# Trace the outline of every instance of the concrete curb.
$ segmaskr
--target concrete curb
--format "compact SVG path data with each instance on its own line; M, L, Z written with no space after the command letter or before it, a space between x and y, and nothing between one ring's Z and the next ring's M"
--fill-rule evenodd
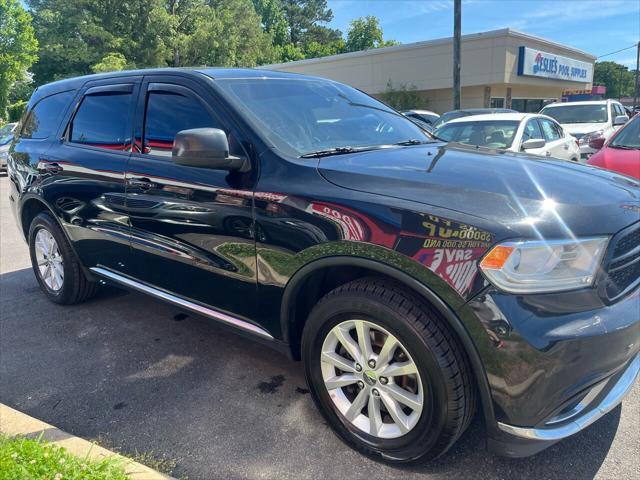
M171 477L163 474L123 456L81 438L74 436L46 423L29 416L0 403L0 433L10 437L21 436L36 438L42 434L42 438L53 444L62 447L72 455L82 458L87 457L92 460L99 460L109 457L115 458L121 461L127 475L133 480L176 480Z

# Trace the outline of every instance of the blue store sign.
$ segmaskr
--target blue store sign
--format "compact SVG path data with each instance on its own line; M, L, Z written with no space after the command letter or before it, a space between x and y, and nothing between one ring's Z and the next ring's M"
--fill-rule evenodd
M593 78L593 64L586 62L522 46L519 48L518 71L518 75L523 76L530 76L586 83L591 83Z

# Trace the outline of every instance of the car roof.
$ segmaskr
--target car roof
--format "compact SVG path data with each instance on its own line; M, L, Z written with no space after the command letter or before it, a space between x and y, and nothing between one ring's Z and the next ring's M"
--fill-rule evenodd
M401 113L405 114L412 113L418 114L433 115L438 116L440 115L435 112L427 110L414 109L412 110L406 110Z
M496 113L492 114L472 115L454 119L443 125L458 123L473 122L480 122L500 120L511 121L518 121L518 122L531 117L545 117L541 115L526 113Z
M514 110L503 108L494 108L487 107L483 108L475 108L461 109L449 111L444 114L454 113L458 112L475 113L479 114L494 113L500 113L517 112Z
M578 101L574 102L556 102L545 106L544 108L552 107L556 108L557 107L565 106L586 105L604 105L610 103L620 103L610 99L606 99L604 100Z
M38 88L34 94L34 98L38 98L53 93L81 88L86 82L107 79L116 79L120 77L131 76L137 76L153 74L176 74L186 76L200 76L204 75L213 79L222 79L259 78L320 79L320 77L313 77L295 73L276 71L261 69L239 68L216 68L199 67L195 68L157 68L117 71L80 76L56 81L46 84ZM328 82L332 80L323 79Z

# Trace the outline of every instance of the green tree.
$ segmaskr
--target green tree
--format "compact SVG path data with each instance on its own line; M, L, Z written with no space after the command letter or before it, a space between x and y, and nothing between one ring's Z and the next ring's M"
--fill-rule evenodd
M271 36L262 30L260 18L253 8L251 0L221 0L214 7L207 7L201 11L194 21L191 34L185 37L182 46L181 65L206 65L217 66L250 67L258 64L273 62L275 58Z
M330 29L324 25L328 23L333 19L333 12L327 5L327 0L282 0L283 9L289 30L289 40L294 46L301 47L308 43L315 41L319 43L328 43L340 40L342 36L341 31L334 29Z
M420 97L416 90L417 87L413 84L409 85L402 83L395 87L390 79L387 83L385 91L380 96L383 101L393 108L399 111L420 108L426 108L428 104L427 100Z
M120 71L125 69L127 64L126 58L120 53L115 52L111 52L104 56L100 62L91 66L91 70L96 73L105 72L116 71Z
M272 35L273 45L277 47L284 47L289 45L289 38L288 25L282 4L280 0L252 0L255 10L261 18L261 21L264 31Z
M0 118L4 118L11 89L16 82L25 78L26 72L36 59L37 43L31 21L31 17L22 6L18 0L0 0Z
M317 58L346 52L345 51L345 45L344 40L341 39L327 43L322 43L315 41L307 43L303 48L305 58Z
M165 66L217 65L226 66L251 66L263 62L273 61L275 57L271 34L263 31L260 18L250 0L27 0L33 13L36 30L41 45L40 60L33 68L37 85L59 78L108 70Z
M368 16L355 19L351 23L347 34L346 49L348 52L365 50L394 45L398 43L392 40L388 41L384 41L383 36L383 32L379 24L379 20L374 16Z
M625 66L612 61L595 62L593 84L602 85L606 86L606 96L609 98L618 98L624 96L632 96L634 88L634 73Z

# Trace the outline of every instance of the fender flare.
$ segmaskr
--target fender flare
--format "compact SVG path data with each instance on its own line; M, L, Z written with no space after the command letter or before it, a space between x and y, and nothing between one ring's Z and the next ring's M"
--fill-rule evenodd
M390 277L419 295L428 302L441 314L460 342L467 355L480 399L486 426L488 430L497 431L497 427L490 388L485 370L478 351L468 331L456 313L429 287L415 278L396 268L377 261L360 257L338 256L319 258L307 264L298 270L291 278L287 285L282 299L280 320L283 338L284 342L290 343L289 328L291 321L291 308L302 285L309 276L320 269L331 267L349 266L365 268Z

